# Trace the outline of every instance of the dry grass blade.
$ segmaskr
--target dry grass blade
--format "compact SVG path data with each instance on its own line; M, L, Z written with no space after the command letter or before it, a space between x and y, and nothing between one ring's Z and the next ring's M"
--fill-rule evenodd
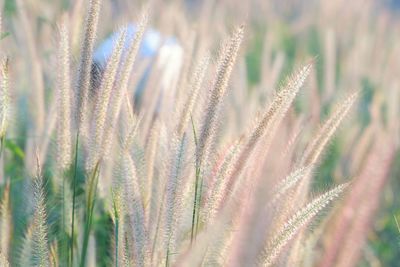
M310 222L312 218L316 216L319 212L333 200L339 196L348 185L349 184L341 184L333 189L312 200L312 201L290 218L268 243L265 249L264 249L260 258L260 263L265 266L270 266L274 264L285 245L289 243L296 234L305 226Z

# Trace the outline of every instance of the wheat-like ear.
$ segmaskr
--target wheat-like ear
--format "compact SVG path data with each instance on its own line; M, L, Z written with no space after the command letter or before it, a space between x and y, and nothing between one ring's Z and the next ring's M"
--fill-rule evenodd
M165 248L174 250L175 240L179 225L177 225L182 214L182 198L184 187L184 183L182 175L182 171L184 163L187 140L185 133L183 137L175 136L172 139L172 143L170 149L171 152L169 162L169 172L167 175L165 189L165 196L163 200L163 222L164 242Z
M215 218L219 210L221 202L229 189L227 187L228 183L227 178L231 175L230 171L232 171L230 167L237 158L240 151L240 146L242 143L243 139L241 138L231 146L225 155L215 175L210 183L209 188L206 193L206 197L205 206L202 212L202 219L204 223L211 223Z
M156 163L155 165L158 150L160 129L160 124L157 119L153 124L151 130L149 131L149 135L145 150L146 168L147 180L147 184L144 191L145 203L148 207L147 218L147 222L150 223L154 222L155 218L154 217L156 213L156 208L153 208L158 204L157 201L157 197L152 194L157 195L157 191L158 185L156 182L156 177L155 173ZM151 236L152 232L152 228L148 225L149 233ZM154 206L154 205L156 201L157 204Z
M123 197L122 202L122 213L127 215L128 220L125 225L128 235L133 241L132 247L130 249L133 253L134 258L129 260L134 260L138 266L147 266L149 258L148 251L147 234L147 230L145 226L145 220L144 207L142 201L135 164L127 150L123 151L119 163L118 172L123 189L122 193Z
M90 149L91 151L86 166L88 170L93 170L95 166L99 161L103 155L105 144L105 142L112 142L109 140L105 140L105 134L107 114L110 104L111 93L117 74L118 67L121 60L122 53L126 37L126 28L124 28L120 34L117 40L111 56L109 60L104 74L102 78L101 85L98 92L94 111L93 130L93 134L90 141Z
M39 266L48 266L50 265L48 257L49 253L48 240L47 217L46 213L45 200L45 196L43 188L43 179L41 171L40 163L38 162L37 174L33 181L33 191L35 206L33 221L33 242L34 251L33 249L34 259L38 259Z
M342 121L347 115L358 96L358 92L355 92L348 97L345 101L338 106L334 112L329 118L323 125L318 132L316 136L311 143L307 147L300 161L299 166L311 165L315 165L317 164L321 154L328 143L331 139L334 134ZM306 177L308 178L302 180L297 190L295 198L297 200L293 203L293 207L304 204L306 198L309 191L310 177Z
M128 97L127 90L129 81L135 61L148 21L148 12L146 8L142 13L140 21L138 24L137 30L132 40L126 39L132 42L127 50L124 62L121 62L122 64L119 77L115 82L116 84L112 93L112 100L110 100L108 118L110 126L105 129L104 138L105 142L104 153L108 154L111 145L111 141L113 137L114 132L116 128L122 105L124 97Z
M141 122L142 117L136 118L138 117L134 117L123 141L121 149L125 152L129 150L132 146L133 144L139 129L139 126Z
M8 58L1 63L0 70L1 79L0 88L0 138L3 138L5 136L9 121L10 104L9 89L9 67Z
M316 198L299 211L286 222L280 230L276 233L263 250L261 255L259 259L260 263L264 266L270 266L274 264L285 245L287 245L298 232L305 226L324 208L333 200L339 196L349 184L345 183L340 185L336 187Z
M317 163L321 153L339 126L342 121L346 116L357 98L359 92L355 92L348 97L342 104L340 104L334 112L319 130L316 136L311 143L307 148L301 160L300 165L304 165L313 164Z
M9 267L10 265L8 261L6 256L0 251L0 266L5 267Z
M312 164L311 166L303 167L297 169L291 173L282 181L277 185L275 187L272 191L273 196L270 202L270 205L272 205L278 201L281 197L285 195L286 192L298 184L299 181L304 177L308 175L309 175L313 168Z
M70 166L72 159L71 130L71 94L70 71L70 56L69 33L67 23L67 16L64 16L60 26L60 37L58 57L58 82L57 111L58 115L57 122L57 163L59 166L60 170L65 170Z
M81 52L80 61L78 69L78 76L77 80L76 89L78 96L78 109L79 129L83 126L87 119L88 109L88 103L89 93L91 81L92 57L97 30L99 16L101 4L102 0L91 0L88 11L85 24L85 28L83 41L81 47Z
M27 229L25 233L22 246L21 251L19 255L18 261L20 266L31 266L31 263L33 255L33 245L32 247L33 242L32 235L32 230L33 226L34 225L30 224Z
M179 117L178 122L177 130L178 136L182 136L188 123L198 96L202 84L210 61L210 57L208 52L197 64L194 74L190 80L189 85L190 91L187 99L182 109Z
M48 237L47 220L45 202L45 196L43 188L43 180L39 161L37 158L37 172L32 181L33 187L33 192L34 212L33 217L28 227L25 237L23 248L20 259L21 266L41 266L45 267L50 266L49 256Z
M126 96L129 80L136 58L137 54L139 50L142 39L148 23L148 12L146 8L142 13L141 18L138 24L136 33L127 51L125 61L121 68L121 75L118 81L117 80L117 85L114 91L114 98L112 107L112 112L109 113L113 115L112 122L115 126L115 121L119 114L123 98Z
M234 191L238 181L233 178L239 177L253 152L261 138L265 135L269 135L266 138L267 147L268 146L281 120L286 113L298 92L311 71L312 63L309 63L303 67L289 78L284 88L278 92L270 106L264 113L260 121L254 127L247 142L244 146L240 154L235 162L232 166L231 176L229 179L229 188L233 188Z
M396 163L396 154L398 152L393 144L393 138L385 133L379 132L379 137L375 140L359 174L352 184L352 190L348 193L336 215L330 223L330 231L329 236L324 244L324 252L317 266L322 267L331 267L336 266L345 267L356 266L358 261L362 254L362 250L366 241L369 232L372 226L372 222L375 214L379 207L384 188L391 176L390 173Z
M204 153L208 150L212 137L216 130L216 126L218 110L220 106L227 89L230 76L241 44L244 36L244 27L243 25L235 30L227 46L223 48L220 59L218 61L216 77L210 93L208 104L205 110L205 115L200 133L199 141L196 150L196 160L197 166L200 166L205 157Z
M4 190L2 200L0 203L0 251L4 256L8 256L9 254L9 247L11 236L12 226L12 222L10 206L10 187L9 183L7 183Z

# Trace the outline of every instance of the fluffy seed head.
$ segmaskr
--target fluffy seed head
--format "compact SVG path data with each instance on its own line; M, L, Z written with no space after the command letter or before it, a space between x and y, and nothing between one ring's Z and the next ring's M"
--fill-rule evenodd
M218 109L226 92L230 76L241 44L244 36L244 26L242 25L235 30L228 44L224 49L218 62L216 77L210 94L209 101L206 109L202 127L200 134L198 146L196 152L196 160L199 167L204 157L204 153L210 144L211 138L215 130Z
M10 189L9 183L7 183L3 193L2 201L0 203L0 252L4 254L5 255L9 255L9 247L11 235L12 225L11 214L10 205L10 201L9 197Z
M260 258L260 262L264 266L270 266L274 264L281 251L288 242L298 233L301 228L305 226L324 208L333 200L339 196L345 189L349 184L342 184L316 198L299 211L287 221L279 231L274 236L269 242L266 248L263 252Z
M9 65L8 58L1 63L0 70L1 79L0 88L0 138L4 137L5 136L9 121L10 102L9 91Z
M85 26L84 36L81 48L81 56L78 71L78 77L76 86L76 90L78 93L78 110L79 128L86 123L88 111L88 103L89 93L91 82L92 55L93 53L97 30L98 23L101 4L101 0L91 0L89 5L89 9L87 15Z
M58 115L57 122L57 162L61 170L65 170L70 166L72 158L71 133L71 95L70 72L70 57L69 32L66 23L66 15L60 26L60 39L58 57L58 80L57 111Z
M336 131L342 121L346 116L357 98L359 92L355 92L348 97L334 112L321 128L311 143L307 148L303 156L300 164L302 165L315 164L326 145L332 137Z

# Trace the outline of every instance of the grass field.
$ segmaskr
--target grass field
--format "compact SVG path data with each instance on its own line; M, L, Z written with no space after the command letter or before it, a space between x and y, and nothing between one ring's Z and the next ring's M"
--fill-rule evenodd
M316 266L320 267L383 266L400 266L400 57L400 24L396 1L313 1L291 0L281 1L153 0L1 0L0 37L0 266Z

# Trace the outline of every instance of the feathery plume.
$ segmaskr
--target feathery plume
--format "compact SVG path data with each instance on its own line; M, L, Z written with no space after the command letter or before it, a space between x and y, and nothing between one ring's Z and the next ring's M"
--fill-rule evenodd
M300 230L310 222L313 217L314 217L333 200L339 196L345 189L349 185L346 183L338 186L332 189L318 197L313 200L288 220L278 232L274 236L268 243L268 245L264 249L259 259L263 266L270 266L275 263L281 251L284 247Z
M158 120L153 123L152 129L150 131L145 153L146 163L147 185L144 193L145 199L145 203L149 206L147 216L147 222L150 223L154 221L153 215L155 214L155 209L153 209L154 202L152 203L156 197L152 194L158 194L155 192L157 186L155 182L155 165L156 157L158 149L159 142L160 126ZM151 235L151 228L149 224L149 230Z
M106 127L107 112L109 107L111 94L114 83L116 79L117 74L118 66L120 62L124 44L126 36L126 29L124 28L116 41L116 44L110 59L109 60L104 74L102 78L101 86L100 86L94 112L93 133L90 146L91 152L87 164L87 169L92 170L101 158L103 156L104 148L104 142L110 142L110 140L104 140L104 134Z
M1 63L0 72L1 77L0 90L0 138L3 138L5 136L9 121L10 104L9 89L9 63L7 58L6 60Z
M112 93L112 99L109 105L108 119L110 124L110 126L105 129L104 138L104 154L108 154L110 147L114 131L115 131L123 100L127 93L128 84L139 48L148 22L147 8L142 14L137 30L126 53L125 60L122 64L120 72L120 75L116 81L116 85Z
M121 69L121 76L114 92L114 99L115 97L114 103L111 108L112 108L112 112L109 113L114 115L112 121L115 125L115 120L116 120L120 110L123 98L126 94L128 86L129 79L132 72L133 66L135 62L137 54L139 50L142 39L148 23L148 13L147 9L142 13L140 21L138 24L137 30L129 48L127 52L125 61Z
M189 87L191 90L185 103L181 111L178 121L177 132L179 136L182 136L189 121L191 115L204 79L210 60L209 54L206 54L197 64L194 74L190 80Z
M345 101L338 106L334 112L319 130L315 138L313 138L311 143L307 147L300 161L300 166L311 165L316 165L321 154L324 149L336 131L342 121L347 115L358 96L358 92L355 92L348 97ZM302 181L297 189L296 196L295 195L296 201L293 202L293 207L296 208L296 206L304 204L306 200L309 190L310 182L310 177L302 180Z
M22 266L30 266L32 265L31 260L32 262L33 252L33 228L33 224L30 224L26 230L23 242L22 248L19 259L19 265Z
M326 243L323 256L318 266L325 267L337 266L346 267L355 266L361 254L364 245L366 241L367 234L371 227L371 223L378 208L384 187L390 177L391 166L395 163L395 159L396 151L393 144L393 140L388 135L381 133L380 138L376 139L360 173L352 184L352 190L346 196L340 209L339 216L335 216L331 227L332 231Z
M202 213L203 213L202 220L207 223L211 223L217 215L220 204L226 194L228 182L226 178L230 176L231 167L230 167L237 157L240 152L240 147L242 143L243 139L241 138L237 141L230 147L216 173L215 176L211 182L206 194L205 206Z
M10 206L10 187L9 182L8 182L5 187L3 194L2 200L0 203L0 251L5 256L9 255L9 246L11 238L12 222Z
M170 171L168 175L167 180L165 187L165 197L163 202L164 208L163 212L164 214L163 219L164 221L163 230L165 234L164 237L164 242L165 246L169 249L175 249L174 247L170 248L169 246L175 244L175 240L178 225L176 225L180 215L182 206L182 194L183 190L182 171L184 163L184 154L185 154L187 139L185 134L183 137L173 136L173 142L171 146Z
M244 167L245 167L257 144L264 135L268 133L267 146L273 137L278 125L289 108L291 104L310 72L312 67L312 62L303 67L290 78L289 78L285 87L280 91L279 91L271 104L264 114L261 119L253 129L249 138L236 161L233 165L233 170L229 179L229 188L233 188L234 191L236 187L234 186L235 180L233 177L238 177L241 173Z
M218 110L220 106L227 89L230 76L241 44L244 36L244 26L242 25L235 30L227 46L223 50L219 59L217 69L215 80L211 91L208 104L205 110L205 115L200 133L198 145L196 149L196 160L197 166L200 166L205 157L204 153L208 150L212 136L215 131Z
M136 172L135 164L128 152L129 151L124 151L120 158L119 173L122 184L124 189L123 194L123 212L127 214L128 221L126 227L127 227L127 231L133 240L133 247L131 248L133 251L135 261L138 266L146 266L149 259L148 253L147 234L147 230L145 226L145 220L144 207L142 202L138 179Z
M21 255L21 266L33 266L48 267L50 266L48 240L47 220L45 202L45 197L43 189L43 181L39 159L37 157L37 172L33 179L33 190L34 212L33 217L28 227L25 237L23 248Z
M270 205L272 205L278 201L285 193L296 185L301 179L309 174L313 168L312 164L311 166L303 167L297 169L291 173L273 189L273 196L270 202Z
M85 26L84 36L81 48L81 52L76 89L78 96L78 109L79 129L86 123L88 111L88 103L89 93L91 81L92 57L97 30L98 23L101 4L102 0L90 0L89 8L86 19Z
M47 230L47 220L45 202L45 196L43 190L43 179L42 177L40 164L38 161L37 174L33 181L34 193L35 211L32 223L33 223L33 245L34 247L33 252L34 258L37 262L39 266L48 266L50 265L48 257L49 251L47 240L48 231Z
M315 138L311 139L313 140L304 153L300 163L300 165L304 165L315 164L326 145L332 137L336 130L351 108L358 96L358 92L352 94L341 104L324 124L318 132Z
M72 161L71 129L71 95L70 72L70 57L69 34L67 23L67 16L64 16L60 28L60 36L58 62L58 88L57 109L58 113L57 124L57 162L61 170L66 170L70 165Z

